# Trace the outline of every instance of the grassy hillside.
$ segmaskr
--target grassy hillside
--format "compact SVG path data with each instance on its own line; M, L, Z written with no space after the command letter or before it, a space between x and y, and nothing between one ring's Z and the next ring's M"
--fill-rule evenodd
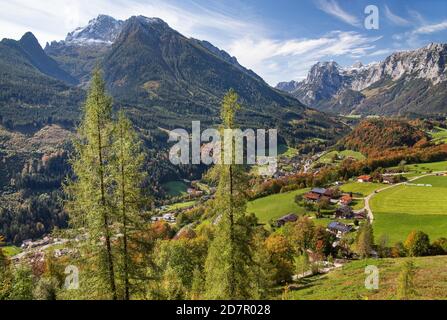
M344 159L349 157L353 158L357 160L364 160L365 156L361 153L356 151L350 150L344 150L342 151L332 151L325 154L316 162L320 163L324 163L326 164L334 162L334 158L336 163Z
M14 246L6 246L1 248L3 252L6 256L11 257L16 255L20 253L21 251L22 250L18 247Z
M396 299L397 285L397 280L403 264L408 258L400 259L381 259L352 262L346 265L341 269L334 271L326 275L315 276L301 280L301 289L296 291L290 291L288 298L294 300L363 300L367 299L374 300L389 300ZM430 257L414 258L416 268L415 283L416 295L411 299L447 299L447 269L445 266L447 263L447 256L440 256L436 257ZM366 277L365 268L368 265L376 265L379 269L379 290L367 290L364 285Z
M432 138L433 142L438 143L447 143L447 129L442 128L438 127L435 127L435 128L430 134Z
M179 196L186 195L188 186L182 181L170 181L168 182L163 184L162 186L166 191L169 196Z
M447 169L447 161L439 161L441 162L426 163L407 165L406 164L405 169L410 173L415 174L419 174L428 172L433 171L433 172L442 171L446 171Z
M296 195L306 193L310 189L300 189L292 192L277 194L258 199L248 203L247 211L251 213L255 213L261 223L265 223L272 219L276 219L290 213L297 213L299 214L304 213L305 209L297 205L294 200Z

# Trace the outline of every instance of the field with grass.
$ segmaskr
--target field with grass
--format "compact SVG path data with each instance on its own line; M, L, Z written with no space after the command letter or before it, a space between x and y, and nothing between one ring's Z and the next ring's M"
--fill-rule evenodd
M181 202L170 205L167 206L165 210L162 211L167 212L182 209L188 208L193 206L198 202L196 201L189 201L187 202Z
M341 268L324 275L320 275L301 279L298 284L302 288L295 291L289 291L288 298L292 300L368 300L388 300L397 299L397 279L404 263L408 258L402 258L400 259L379 259L351 262ZM447 256L440 256L436 257L422 257L413 259L416 268L416 272L414 281L416 294L410 299L447 299ZM376 265L379 269L379 290L367 290L364 285L366 276L364 268L368 265Z
M247 208L247 212L255 213L261 223L266 223L272 219L277 219L287 214L291 213L295 213L300 214L305 213L305 209L297 205L294 200L296 195L305 193L309 191L309 189L300 189L292 192L276 194L272 195L249 202Z
M6 246L1 248L4 254L9 257L14 256L18 254L22 251L21 249L15 246Z
M187 190L188 186L182 181L169 181L169 182L162 184L163 189L168 193L168 195L173 197L180 196L187 194Z
M342 116L348 119L361 119L362 117L361 115L351 114L347 114L349 115L344 115Z
M352 182L345 184L340 187L340 190L347 193L351 192L356 196L360 196L365 197L372 193L376 190L386 186L385 184L377 183L365 183L355 182Z
M365 156L361 153L356 151L350 150L344 150L342 151L331 151L327 153L326 153L318 159L317 163L324 163L328 164L329 163L333 163L333 159L336 155L339 159L344 159L350 157L351 157L357 160L361 160L365 159Z
M198 182L197 185L196 183L198 189L206 193L206 194L210 194L211 190L209 186L206 184Z
M365 201L362 199L354 199L352 203L350 205L353 209L354 210L360 210L364 208L365 206Z
M398 241L404 241L408 234L413 230L420 230L426 232L432 240L442 237L447 237L447 177L441 176L431 176L418 179L411 182L411 184L422 184L425 186L407 185L402 185L382 191L371 199L370 204L375 218L374 223L374 228L375 236L379 237L385 234L389 239L391 245ZM431 187L424 185L432 185Z
M405 176L415 176L420 175L424 173L432 171L433 172L443 171L447 171L447 161L440 161L442 162L425 163L406 165L405 168L408 172ZM393 169L397 169L397 167L393 167Z
M278 146L278 155L290 158L298 154L298 150L294 148L290 147L289 147L286 145L282 144Z
M435 127L435 129L429 133L431 135L433 142L438 143L447 143L447 129L442 128L438 127Z

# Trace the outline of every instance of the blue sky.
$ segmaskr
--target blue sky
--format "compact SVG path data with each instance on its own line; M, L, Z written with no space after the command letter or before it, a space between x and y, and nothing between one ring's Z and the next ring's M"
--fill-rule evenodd
M312 65L318 61L334 60L347 67L357 61L365 63L381 60L394 51L413 49L424 46L431 42L447 42L447 0L364 0L238 0L34 0L0 0L0 39L5 37L17 39L27 31L32 31L43 45L48 41L64 39L66 34L79 26L83 26L99 14L108 14L120 19L125 19L132 15L141 14L150 17L160 17L185 36L207 40L237 57L241 64L252 69L273 85L280 81L303 79ZM375 5L379 10L379 30L367 30L363 22L367 16L364 12L367 5Z

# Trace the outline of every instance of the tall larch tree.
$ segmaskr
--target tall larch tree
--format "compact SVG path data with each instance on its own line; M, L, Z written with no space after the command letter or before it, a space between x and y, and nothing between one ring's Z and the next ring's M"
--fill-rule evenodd
M400 300L409 300L412 296L416 294L415 286L414 281L415 273L416 269L413 260L407 260L403 263L401 271L398 278L397 297Z
M207 299L248 299L256 297L258 290L254 287L258 283L254 277L254 271L252 251L253 236L255 223L246 214L247 190L249 190L248 179L244 165L234 164L235 148L232 142L233 164L225 164L223 160L225 150L222 142L221 162L215 166L210 174L218 179L218 184L214 202L211 207L214 212L216 227L215 236L210 246L205 265L206 282L205 289ZM235 129L235 114L240 108L237 94L231 89L222 102L221 113L222 125L220 129L222 137L223 129Z
M357 235L355 246L355 252L362 258L367 258L370 256L373 249L374 243L373 229L371 223L367 220L360 228L360 229Z
M117 299L116 281L112 242L114 207L109 190L114 186L111 177L111 147L113 126L112 121L112 98L106 95L105 84L99 69L94 72L83 112L83 118L78 130L77 139L74 143L75 147L75 156L72 160L72 166L75 178L66 187L70 199L67 204L70 214L71 221L75 227L83 228L87 234L89 241L84 247L85 251L84 257L88 259L88 266L93 269L92 272L84 272L80 277L86 291L93 297Z
M129 119L127 118L121 110L114 128L112 152L113 154L113 163L112 174L115 185L113 198L116 206L116 218L122 238L120 245L120 259L119 263L120 275L120 281L123 287L123 297L126 301L130 299L132 282L134 283L138 282L138 267L132 254L135 248L139 246L139 242L137 238L143 227L142 210L146 201L141 191L145 175L143 171L143 167L145 156L142 150L142 144Z

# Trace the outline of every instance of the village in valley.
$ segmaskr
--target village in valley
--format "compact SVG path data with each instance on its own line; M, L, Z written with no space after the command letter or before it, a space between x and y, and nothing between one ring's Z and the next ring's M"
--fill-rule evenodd
M73 6L70 1L41 1L25 6L10 0L0 40L0 300L171 300L175 301L364 300L447 300L447 1L381 0L371 4L363 1L319 0L285 1L280 4L266 1L177 1L92 1ZM189 314L186 303L180 313Z
M276 212L272 208L268 219L261 219L261 223L271 230L282 229L286 224L296 222L303 215L323 226L333 235L333 248L342 245L342 240L351 234L355 234L366 220L371 224L375 218L370 206L370 199L382 190L401 185L408 185L432 187L428 184L415 184L410 182L415 180L410 171L400 173L401 169L392 168L384 173L371 175L361 175L347 181L336 181L324 187L317 187L301 190L296 195L292 196L293 192L285 192L292 195L286 200L301 209L281 214L285 211L282 207ZM179 239L192 229L197 222L179 225L179 218L201 205L206 205L207 201L214 199L215 187L209 186L205 181L184 179L173 183L183 186L184 191L165 201L155 208L150 219L152 223L162 222L179 228L173 239ZM79 253L75 246L86 239L86 235L79 235L69 238L62 238L48 234L43 239L23 241L18 254L11 257L17 263L25 261L32 262L43 262L46 254L50 254L56 259L64 257L75 256ZM316 175L320 172L319 166L324 158L330 151L304 156L298 155L295 150L290 155L280 156L279 169L272 178L262 178L263 183L285 179L300 173L310 173ZM345 249L346 254L339 257L331 264L321 260L322 266L319 272L327 272L340 267L353 257L349 249ZM447 176L447 171L435 172L428 170L417 174L441 177ZM313 250L307 250L311 261L318 261L319 257L314 255ZM333 162L347 159L342 156L332 158ZM256 199L249 204L248 210L255 208ZM371 251L371 257L378 257L376 251ZM405 177L408 173L412 177L410 180ZM276 206L281 207L284 203L279 202ZM352 157L348 156L347 160L356 160Z

